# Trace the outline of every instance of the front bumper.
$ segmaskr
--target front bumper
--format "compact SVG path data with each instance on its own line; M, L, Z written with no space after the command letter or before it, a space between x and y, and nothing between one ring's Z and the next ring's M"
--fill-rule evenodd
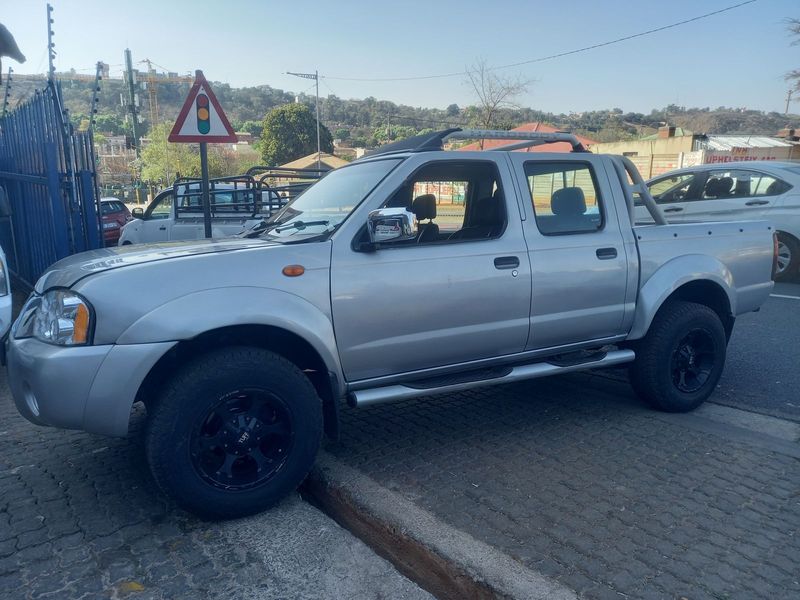
M63 347L51 345L32 338L18 339L11 337L7 343L8 380L17 409L27 419L35 424L81 430L94 433L118 436L126 435L132 406L142 382L153 366L176 342L165 342L146 344Z

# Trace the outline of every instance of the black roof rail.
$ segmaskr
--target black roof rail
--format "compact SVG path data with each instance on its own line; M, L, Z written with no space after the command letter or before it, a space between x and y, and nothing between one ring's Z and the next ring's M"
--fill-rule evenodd
M491 149L491 151L507 151L545 144L563 142L571 144L573 152L586 152L586 149L574 134L567 132L537 132L473 129L475 130L462 130L449 134L448 139L485 139L504 140L512 143Z
M462 130L459 128L446 129L446 130L413 136L405 139L382 146L365 154L365 157L371 157L380 155L404 152L410 152L439 151L443 149L443 140L451 134Z
M487 139L506 140L512 143L491 149L491 151L509 151L539 145L560 142L566 142L572 145L572 152L584 152L588 151L574 134L566 132L555 132L551 133L498 130L465 130L458 128L453 128L432 133L415 136L386 145L367 153L364 157L371 157L388 154L407 152L439 151L443 149L443 142L448 139L459 139L463 140L476 139Z

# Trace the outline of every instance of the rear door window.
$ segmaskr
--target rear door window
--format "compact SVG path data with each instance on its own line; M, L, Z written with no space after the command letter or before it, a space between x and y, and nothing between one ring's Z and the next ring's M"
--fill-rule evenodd
M533 206L536 222L540 232L545 235L556 235L590 233L603 229L603 208L595 175L589 163L573 162L546 162L533 161L526 162L524 167Z
M119 201L108 201L101 203L102 210L102 214L106 215L119 212L125 212L125 207L123 203Z
M785 182L771 175L759 171L718 169L710 172L703 191L703 199L713 199L743 197L773 196L783 193L792 187Z

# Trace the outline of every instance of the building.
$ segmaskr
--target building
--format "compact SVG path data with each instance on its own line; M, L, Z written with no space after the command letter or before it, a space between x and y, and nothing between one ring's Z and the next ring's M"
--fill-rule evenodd
M511 139L507 140L501 140L493 139L467 144L456 149L461 151L484 150L495 148L519 141ZM529 147L517 150L523 152L571 152L572 146L567 142L558 142L551 144ZM510 130L516 132L532 132L553 133L561 131L557 128L547 124L539 122L530 122ZM598 143L586 137L576 135L579 141L587 148L591 145Z
M280 166L280 168L299 169L317 169L317 152L313 153ZM324 152L320 154L320 168L324 171L329 171L348 164L348 161L333 155Z
M800 145L793 129L782 130L778 136L696 134L674 126L664 126L659 128L656 134L633 140L592 144L590 150L597 153L620 154L629 157L636 166L644 178L650 178L675 169L694 166L699 164L718 163L747 160L800 160Z

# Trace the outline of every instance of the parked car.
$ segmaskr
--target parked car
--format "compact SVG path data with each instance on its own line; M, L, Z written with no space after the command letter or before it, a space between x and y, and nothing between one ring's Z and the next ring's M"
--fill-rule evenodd
M321 172L315 170L271 169L262 168L260 179L250 175L219 178L211 181L210 198L210 208L212 225L212 237L219 238L235 235L257 226L321 176ZM183 240L201 239L205 237L205 229L200 182L194 178L178 180L174 186L159 193L146 209L134 209L134 220L123 228L118 245ZM279 177L294 177L291 182L267 184L267 178L274 177L276 172Z
M8 333L12 322L12 295L10 281L10 274L4 250L0 246L0 339L4 339Z
M4 340L9 331L12 321L12 299L10 274L4 250L0 246L0 339ZM0 217L10 217L12 213L10 203L4 187L0 185ZM5 364L5 357L2 349L0 349L0 358L2 358L2 364Z
M768 219L777 230L779 248L777 280L781 280L796 276L800 270L800 163L769 161L742 161L722 164L710 164L676 170L646 182L651 194L670 222L679 223L702 221L729 221L743 219ZM644 205L636 208L636 217L647 220L649 216Z
M629 158L586 153L575 137L564 133L516 135L532 144L569 140L576 152L554 154L501 151L456 153L441 151L445 138L507 138L509 133L449 130L405 139L327 175L271 218L261 232L250 237L103 249L65 258L43 274L15 324L8 345L10 385L18 411L34 423L120 436L127 434L132 406L138 400L147 405L146 456L156 482L183 507L210 518L250 514L272 505L302 482L315 460L323 430L335 436L342 401L354 407L615 365L628 365L635 393L660 411L692 411L714 391L724 367L727 344L737 315L757 310L773 290L774 234L767 221L667 225ZM640 192L655 225L633 227L634 192Z
M120 237L121 229L129 222L133 219L131 212L125 204L120 200L114 197L109 197L105 198L101 198L101 217L103 229L103 238L106 246L112 245L116 245Z

